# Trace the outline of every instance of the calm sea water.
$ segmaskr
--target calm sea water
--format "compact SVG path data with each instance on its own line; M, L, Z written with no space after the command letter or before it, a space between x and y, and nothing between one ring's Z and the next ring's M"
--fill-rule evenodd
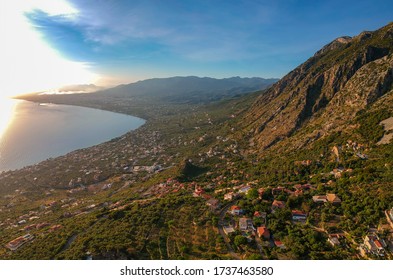
M0 104L0 171L19 169L25 166L37 163L51 157L63 155L74 150L95 145L122 135L128 131L136 129L144 123L143 119L121 114L100 110L66 105L40 104L24 101L8 100Z

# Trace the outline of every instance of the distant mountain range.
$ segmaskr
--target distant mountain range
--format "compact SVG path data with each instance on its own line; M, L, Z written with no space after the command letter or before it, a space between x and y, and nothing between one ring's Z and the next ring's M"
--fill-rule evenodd
M62 94L75 93L88 93L95 92L101 90L105 89L104 88L93 84L82 84L80 85L70 85L62 87L58 89L58 93Z
M136 98L161 99L166 101L179 102L195 102L200 101L205 102L238 95L264 89L278 81L278 79L250 78L244 78L236 77L219 79L204 77L187 76L189 77L156 78L140 81L133 83L119 86L97 92L97 95L101 95L119 98Z
M73 105L89 107L129 114L146 119L156 118L158 116L169 115L173 114L175 105L176 110L183 110L187 113L188 107L182 105L202 105L217 101L232 99L243 95L249 93L266 89L279 79L249 78L244 78L236 77L221 79L191 76L189 77L182 77L160 78L150 79L106 89L102 89L87 93L87 91L98 88L93 85L78 85L64 88L53 94L48 93L42 94L43 93L30 94L16 97L18 98L40 103L52 103ZM156 112L161 112L157 116Z
M56 89L38 93L39 94L51 95L54 94L70 94L89 93L96 92L104 89L106 88L102 87L92 84L78 84L74 85L67 85Z

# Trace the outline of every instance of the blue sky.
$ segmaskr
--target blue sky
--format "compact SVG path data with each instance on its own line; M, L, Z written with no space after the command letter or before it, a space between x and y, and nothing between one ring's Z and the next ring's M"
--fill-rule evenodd
M217 77L218 78L236 76L281 77L311 56L324 45L337 37L345 35L353 36L365 30L375 30L392 21L393 0L353 1L312 1L290 0L283 1L247 0L213 0L184 1L164 0L60 0L68 7L54 13L55 7L50 8L38 5L23 11L24 16L43 42L65 60L83 64L86 69L101 80L126 82L155 77L184 76L191 75Z

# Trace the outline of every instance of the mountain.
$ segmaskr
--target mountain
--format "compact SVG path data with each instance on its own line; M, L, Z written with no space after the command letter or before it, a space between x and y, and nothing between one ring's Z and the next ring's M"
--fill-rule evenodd
M140 81L133 83L119 86L98 92L97 94L107 96L119 98L138 98L159 99L172 102L208 101L217 100L226 97L230 97L245 93L264 89L277 81L277 79L249 78L231 77L233 78L218 79L203 77L188 76L188 77L157 78Z
M379 109L384 108L388 109L393 107L390 99L385 96L392 92L393 74L393 22L375 32L364 32L354 37L341 37L326 45L313 56L288 74L258 98L252 106L242 121L244 129L249 133L250 143L258 149L263 150L276 146L285 146L294 149L304 146L331 133L347 129L353 119L364 109L371 110L374 104L379 104ZM378 102L384 97L386 97L384 102Z

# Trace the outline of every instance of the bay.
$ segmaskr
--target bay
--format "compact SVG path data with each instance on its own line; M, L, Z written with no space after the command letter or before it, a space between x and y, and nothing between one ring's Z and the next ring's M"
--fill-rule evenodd
M12 100L7 100L0 103L0 172L17 169L37 163L49 158L64 155L74 150L89 147L112 139L120 136L143 125L145 121L136 117L95 109L68 105L40 104L26 101Z

